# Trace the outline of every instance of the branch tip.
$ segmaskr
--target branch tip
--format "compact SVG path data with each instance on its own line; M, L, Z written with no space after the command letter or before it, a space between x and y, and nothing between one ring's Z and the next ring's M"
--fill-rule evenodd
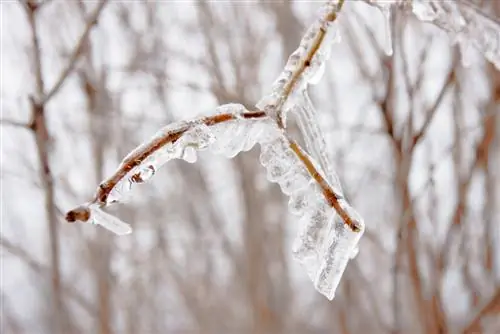
M80 206L70 211L66 214L65 218L68 223L73 223L78 221L83 222L87 222L90 218L90 210L88 206Z

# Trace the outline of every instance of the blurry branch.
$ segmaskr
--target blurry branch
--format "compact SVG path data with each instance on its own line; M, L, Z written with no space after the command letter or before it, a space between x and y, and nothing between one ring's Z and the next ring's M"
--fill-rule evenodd
M91 216L90 206L95 205L103 207L109 204L108 197L114 191L116 187L123 183L129 172L138 167L151 156L168 144L177 142L182 136L196 124L200 122L208 126L226 122L239 118L247 119L260 118L266 115L272 118L280 129L284 129L284 105L296 87L300 80L303 80L303 73L313 64L313 59L317 54L323 41L326 37L326 28L322 25L333 24L344 3L344 0L328 2L328 11L323 10L318 19L301 41L300 45L308 45L294 69L290 75L285 71L285 79L279 92L280 97L276 104L266 104L263 111L245 111L241 115L227 114L205 117L196 121L178 124L167 130L160 136L154 138L148 142L143 144L135 151L131 152L111 177L99 185L95 198L91 202L69 211L65 217L68 222L82 221L87 223ZM348 226L355 232L359 232L359 225L341 205L339 201L342 195L337 193L328 183L322 174L304 151L293 141L289 141L290 148L301 162L312 178L318 183L327 203L331 205ZM132 176L131 181L135 183L144 183L140 171ZM151 165L146 168L154 174L155 170ZM297 62L297 60L289 60L289 62Z
M25 123L17 121L5 119L0 119L0 125L5 125L15 127L23 128L29 130L30 130L30 125L27 123Z
M52 301L53 305L51 317L53 329L56 333L67 332L70 327L65 313L63 293L61 285L59 235L55 197L54 182L49 160L51 139L46 122L46 105L57 92L73 69L78 58L81 53L82 46L91 28L95 23L103 7L107 0L103 0L98 7L74 51L67 68L63 71L55 85L46 95L45 90L45 84L42 72L42 65L40 39L36 19L40 6L34 1L27 1L24 6L30 29L35 81L35 95L30 97L32 119L29 126L35 137L38 159L40 166L40 175L43 186L45 198L45 210L48 220L50 253L51 261Z
M72 72L78 60L82 54L83 49L85 44L92 29L97 23L100 15L105 6L109 0L101 0L94 11L90 16L87 21L85 28L81 36L75 46L72 52L66 67L60 74L54 85L50 90L43 98L40 104L45 104L57 93L64 83L69 74Z
M437 111L441 105L447 92L454 82L455 80L455 70L458 65L458 57L455 56L450 68L444 84L441 89L436 99L426 112L427 113L423 124L419 131L414 134L412 139L411 150L415 148L423 137L428 129Z
M0 324L0 328L3 332L7 332L12 334L16 334L25 333L26 331L24 330L20 320L16 317L14 313L11 309L9 297L3 290L0 292L1 310L2 312Z
M0 236L0 245L9 253L15 256L20 259L32 270L38 274L44 276L50 273L51 269L38 262L21 247L12 243L4 237ZM76 290L73 288L73 284L66 284L62 283L62 288L66 295L70 297L90 315L95 316L96 312L95 307Z
M490 301L483 307L479 309L479 310L476 314L473 319L465 328L463 332L465 334L473 334L481 332L481 322L486 316L490 316L494 319L498 320L500 316L500 290L497 290L496 294L494 294Z

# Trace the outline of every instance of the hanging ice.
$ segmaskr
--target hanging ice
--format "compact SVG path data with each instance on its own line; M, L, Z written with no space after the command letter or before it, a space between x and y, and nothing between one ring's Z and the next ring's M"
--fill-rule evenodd
M66 218L67 221L72 223L77 222L83 222L85 223L89 222L96 225L100 225L106 229L118 235L124 235L129 234L133 231L130 225L125 223L118 218L111 215L101 210L98 204L94 203L85 204L74 209L67 213Z
M463 61L467 66L470 61L470 47L472 46L484 55L486 59L493 63L496 67L500 69L500 22L489 16L480 8L471 1L461 0L452 1L434 0L364 0L382 10L390 6L395 7L407 6L419 20L432 23L449 33L452 43L459 43L465 57Z
M364 231L364 222L339 194L339 203L344 211L349 214L355 222L357 230L353 231L343 220L336 211L326 200L322 191L316 182L304 168L302 163L291 148L291 142L275 128L276 135L262 139L260 161L267 170L268 179L279 184L283 192L290 196L289 207L291 213L300 217L299 221L301 228L293 246L294 257L305 269L309 277L314 283L317 290L331 300L349 260L355 257L358 251L357 245ZM307 157L315 166L314 159ZM321 171L318 165L316 170Z
M92 202L69 212L66 217L67 222L90 222L101 226L119 235L131 233L132 227L100 209L124 198L134 186L149 181L164 164L173 159L182 159L188 162L195 162L197 151L207 149L231 158L240 152L249 150L258 142L261 146L260 162L265 166L268 180L279 184L283 192L290 196L289 207L291 212L300 217L301 228L293 247L294 256L303 266L317 289L328 298L332 299L347 264L358 252L357 244L364 231L364 223L343 198L342 190L326 153L326 146L316 119L315 111L306 91L307 85L317 83L323 75L325 62L329 57L331 44L340 40L335 20L343 1L332 0L320 9L319 18L308 30L297 49L290 57L283 72L273 85L271 94L264 97L258 104L259 110L251 112L239 104L229 104L218 107L216 114L191 121L177 122L165 127L126 156L112 176L101 183ZM298 113L300 126L306 138L307 146L317 159L319 164L286 135L283 122L277 122L272 116L282 113L282 121L290 109Z
M320 121L318 118L317 113L312 103L306 90L296 93L293 97L293 107L292 111L296 115L300 131L303 135L307 149L319 163L327 179L334 190L339 193L342 193L341 185L337 175L332 168L333 164L328 154L326 143L323 134L319 125Z
M336 216L331 230L325 238L324 247L327 248L323 250L325 254L322 259L315 278L315 287L329 299L333 299L341 278L346 268L348 261L356 256L359 251L358 247L358 243L364 232L364 223L360 216L343 200L341 200L343 208L356 220L356 225L361 228L359 232L352 231L342 220L339 216Z

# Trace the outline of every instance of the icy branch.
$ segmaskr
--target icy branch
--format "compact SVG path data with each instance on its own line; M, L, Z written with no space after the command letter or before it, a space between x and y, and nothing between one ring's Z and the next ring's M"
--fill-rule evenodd
M292 140L288 139L284 132L277 131L268 131L271 135L262 139L260 160L262 165L266 167L268 180L278 183L284 193L290 196L289 209L291 213L300 217L300 223L302 227L293 245L293 255L303 265L318 291L328 298L333 299L337 287L349 260L357 254L358 250L357 246L365 228L363 219L345 200L339 192L335 193L322 175L318 173L319 168L315 164L314 160Z
M333 0L328 2L320 8L318 15L318 19L310 26L301 40L299 46L290 56L285 66L283 71L273 85L271 93L263 97L256 105L258 109L265 111L271 117L275 119L280 128L286 128L286 115L291 107L290 98L295 92L300 92L306 88L308 83L317 83L321 78L324 72L325 61L329 58L332 44L339 41L339 37L338 28L335 22L338 14L342 8L345 0Z
M290 57L283 72L273 86L272 93L257 103L258 111L248 111L240 104L229 104L218 107L217 114L190 121L178 122L165 127L150 139L129 153L111 176L100 184L93 200L68 212L65 219L69 222L89 222L100 225L119 235L129 234L132 227L100 209L121 200L137 184L143 183L150 179L162 165L173 159L181 159L191 162L196 162L196 151L208 149L231 158L240 152L251 149L258 142L262 148L260 158L262 165L266 167L268 179L279 184L283 192L290 196L289 206L292 213L299 216L302 227L293 247L294 256L305 268L318 291L332 299L349 260L357 254L357 245L365 229L363 220L344 199L338 178L334 172L326 151L326 144L318 126L314 108L307 94L307 85L317 83L323 74L325 63L329 56L332 43L340 39L334 22L343 4L344 0L332 0L321 8L318 18L307 31L298 48ZM298 114L300 126L306 138L307 148L318 158L319 164L294 141L288 138L286 131L286 112L293 110Z
M420 20L426 22L430 22L448 33L452 43L457 43L461 49L463 58L463 63L466 67L470 61L468 55L472 46L484 55L486 59L493 63L496 67L500 69L500 22L484 13L485 12L469 1L465 0L448 1L440 0L364 0L369 4L377 7L384 13L388 13L392 7L396 7L411 10L414 15Z
M210 146L217 152L233 158L238 152L250 149L257 141L261 125L257 120L267 119L265 113L260 111L252 112L247 110L239 104L229 104L219 107L216 115L205 117L190 121L183 121L171 124L158 131L151 139L145 142L132 151L126 156L112 176L101 183L98 188L94 199L89 203L68 212L65 219L69 222L79 221L83 222L92 221L94 208L101 208L122 200L131 190L134 185L143 183L150 179L162 165L173 159L181 159L191 162L196 162L196 151L206 149ZM102 218L97 224L107 227ZM245 122L245 120L252 120L255 122Z

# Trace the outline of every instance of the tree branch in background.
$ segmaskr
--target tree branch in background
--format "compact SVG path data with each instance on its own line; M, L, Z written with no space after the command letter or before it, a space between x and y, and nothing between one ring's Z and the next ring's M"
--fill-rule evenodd
M50 254L51 260L51 292L53 307L50 308L53 328L53 333L66 333L71 331L65 312L63 292L61 286L59 232L59 228L54 191L54 182L49 160L51 139L46 121L46 105L57 92L73 69L78 58L86 38L91 29L95 24L100 13L107 0L102 0L87 26L83 35L75 49L68 65L61 75L53 88L46 95L42 67L41 50L36 17L41 5L32 0L26 2L24 6L28 20L31 34L31 42L34 66L35 88L35 95L30 97L31 111L31 120L29 127L33 132L37 149L38 161L40 165L40 176L44 190L45 202L45 211L48 221Z

